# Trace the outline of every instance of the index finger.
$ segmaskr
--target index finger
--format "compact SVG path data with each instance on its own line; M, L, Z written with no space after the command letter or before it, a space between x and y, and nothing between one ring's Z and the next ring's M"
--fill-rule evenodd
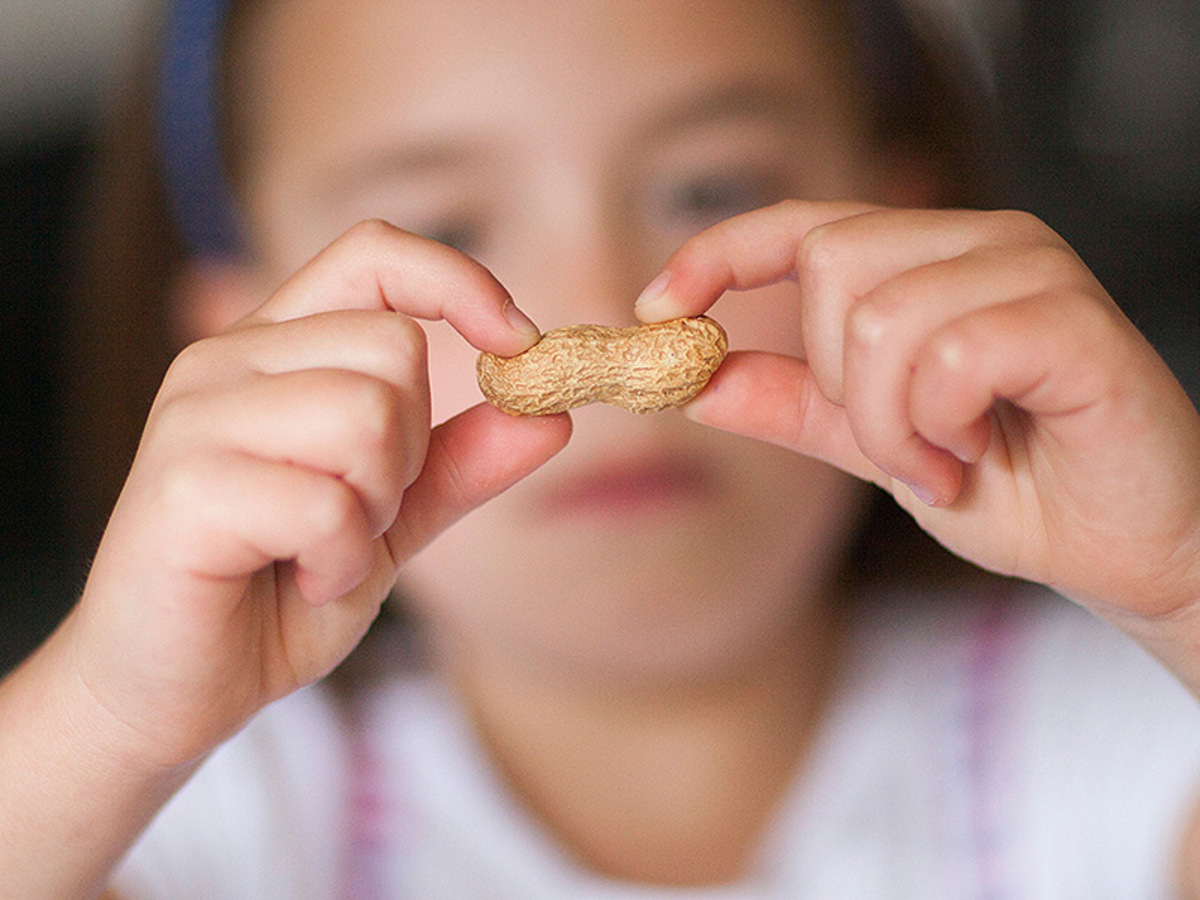
M758 288L797 277L797 258L805 236L816 227L880 208L869 204L845 202L813 202L790 200L724 220L691 237L668 259L660 273L638 298L635 312L644 323L702 314L726 291Z
M428 320L444 319L477 349L512 357L532 346L541 336L536 326L516 307L507 291L483 265L450 247L402 230L383 221L372 220L356 225L306 264L244 322L277 322L335 310L390 310Z

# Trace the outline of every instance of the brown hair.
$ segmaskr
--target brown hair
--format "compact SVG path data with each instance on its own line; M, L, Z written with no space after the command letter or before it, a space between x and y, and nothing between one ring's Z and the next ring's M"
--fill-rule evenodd
M156 16L137 50L135 63L113 90L98 136L93 177L81 211L76 284L68 325L67 416L67 493L73 509L72 535L84 554L96 543L130 466L150 404L176 348L166 301L187 260L183 242L169 214L158 150L157 92L162 23ZM967 69L962 60L918 29L905 98L874 104L880 142L904 142L926 153L940 175L946 205L977 204L991 198L986 176L986 110L974 93L962 90ZM879 548L925 542L892 503L884 503L874 517L855 563L856 572L875 573L892 568L880 561ZM237 31L259 0L234 0L230 23L232 53L227 53L223 80L236 83L239 73ZM226 116L222 126L227 142L235 145L240 135L236 116ZM839 0L830 8L849 22L850 11Z
M155 97L158 23L146 31L131 67L122 73L107 97L96 138L92 177L81 199L71 311L67 327L66 403L67 491L72 510L71 535L85 551L96 542L129 468L146 415L175 349L167 314L166 299L185 259L183 246L169 215L157 149Z

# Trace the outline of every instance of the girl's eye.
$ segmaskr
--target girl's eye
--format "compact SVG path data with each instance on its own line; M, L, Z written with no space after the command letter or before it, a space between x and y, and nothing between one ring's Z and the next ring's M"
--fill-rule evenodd
M669 217L692 227L703 227L734 215L764 206L779 199L768 178L758 173L712 173L685 179L670 186L665 199L666 212Z
M419 233L428 238L451 247L469 256L474 256L482 250L484 237L482 226L466 221L447 221L432 226L418 229Z

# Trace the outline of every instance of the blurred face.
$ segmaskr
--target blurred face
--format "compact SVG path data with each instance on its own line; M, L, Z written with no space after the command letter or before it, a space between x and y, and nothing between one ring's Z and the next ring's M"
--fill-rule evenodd
M245 159L247 211L266 277L279 281L352 223L375 216L456 245L486 263L543 330L572 323L630 324L633 299L674 248L691 233L721 218L786 197L861 197L866 191L863 124L853 112L830 26L806 4L741 0L354 0L295 0L265 6L247 36L255 93L242 99L252 124ZM843 475L794 454L692 425L676 412L642 418L599 406L577 411L572 444L539 472L454 527L405 568L401 585L449 652L519 660L545 669L673 676L734 666L802 623L823 595L861 498ZM712 312L729 330L732 347L800 353L796 298L790 285L725 297ZM435 421L479 402L472 348L447 327L428 327Z

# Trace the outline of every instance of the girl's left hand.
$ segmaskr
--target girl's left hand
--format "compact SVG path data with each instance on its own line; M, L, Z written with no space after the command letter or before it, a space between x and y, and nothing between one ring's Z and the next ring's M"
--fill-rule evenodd
M992 570L1048 584L1094 610L1142 627L1200 611L1200 416L1171 372L1067 244L1034 216L1012 212L904 211L861 205L789 202L732 218L697 235L678 250L639 301L638 314L645 322L702 313L725 292L795 280L800 298L803 359L755 352L733 353L687 413L701 423L770 441L828 461L891 492L922 526L950 549Z

